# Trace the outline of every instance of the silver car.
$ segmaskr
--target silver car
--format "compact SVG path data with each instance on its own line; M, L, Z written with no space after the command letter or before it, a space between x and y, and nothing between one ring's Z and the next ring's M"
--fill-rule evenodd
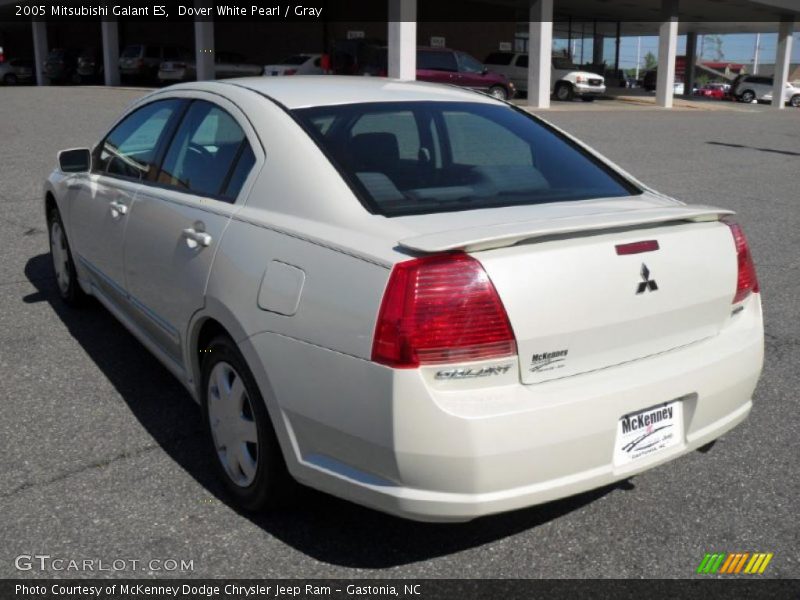
M175 85L137 100L94 148L61 151L58 167L47 180L44 202L59 293L71 305L91 293L173 373L202 407L209 451L229 492L245 509L256 510L285 500L295 481L390 513L428 521L460 521L552 500L621 480L705 446L747 418L763 360L761 297L747 238L725 208L688 205L658 193L553 126L501 100L451 86L368 77L311 76L254 78Z

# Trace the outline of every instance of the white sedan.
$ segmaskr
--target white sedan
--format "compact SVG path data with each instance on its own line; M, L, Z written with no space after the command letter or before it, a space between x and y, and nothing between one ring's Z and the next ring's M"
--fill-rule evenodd
M322 67L322 54L296 54L283 59L280 63L267 65L263 69L263 75L268 76L310 75L320 75L325 73Z
M257 78L178 85L146 95L127 110L93 149L66 150L48 179L44 201L59 292L68 304L94 295L177 377L202 408L210 452L231 495L247 510L263 509L284 499L295 481L380 510L419 520L459 521L545 502L622 480L706 445L746 419L763 362L763 331L760 294L748 243L727 209L681 203L652 190L567 134L507 103L456 87L373 78Z

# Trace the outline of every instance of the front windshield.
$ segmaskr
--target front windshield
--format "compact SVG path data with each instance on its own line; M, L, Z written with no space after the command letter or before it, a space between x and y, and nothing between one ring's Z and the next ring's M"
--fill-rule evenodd
M638 189L552 129L527 114L507 106L472 102L438 102L420 101L352 104L299 109L292 111L325 151L368 208L375 213L393 216L626 196L641 193Z

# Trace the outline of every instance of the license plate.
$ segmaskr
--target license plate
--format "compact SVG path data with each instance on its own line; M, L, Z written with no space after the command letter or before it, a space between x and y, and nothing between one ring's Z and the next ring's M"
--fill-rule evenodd
M680 444L683 438L682 403L679 399L625 415L618 422L614 454L614 464L618 466L627 464L653 455Z

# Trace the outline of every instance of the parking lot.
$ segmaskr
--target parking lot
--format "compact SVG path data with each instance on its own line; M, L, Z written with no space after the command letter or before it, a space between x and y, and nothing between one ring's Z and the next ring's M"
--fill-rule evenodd
M230 507L202 444L200 413L180 384L98 304L74 311L60 305L50 264L42 203L42 181L54 164L57 149L92 145L125 105L144 92L122 88L0 88L0 308L0 394L3 398L0 453L0 577L83 576L87 573L18 571L14 563L19 554L43 554L67 559L192 560L192 571L159 571L156 575L204 577L525 577L691 577L706 552L770 552L775 554L764 577L797 577L800 546L797 523L800 493L798 402L800 351L800 110L741 105L735 110L663 110L616 101L586 105L579 102L540 114L588 143L655 188L688 202L725 206L737 210L753 247L765 307L767 359L750 420L723 438L708 454L694 453L621 484L541 506L458 525L430 525L400 520L309 490L292 509L253 517ZM146 569L105 574L145 576L154 574Z

